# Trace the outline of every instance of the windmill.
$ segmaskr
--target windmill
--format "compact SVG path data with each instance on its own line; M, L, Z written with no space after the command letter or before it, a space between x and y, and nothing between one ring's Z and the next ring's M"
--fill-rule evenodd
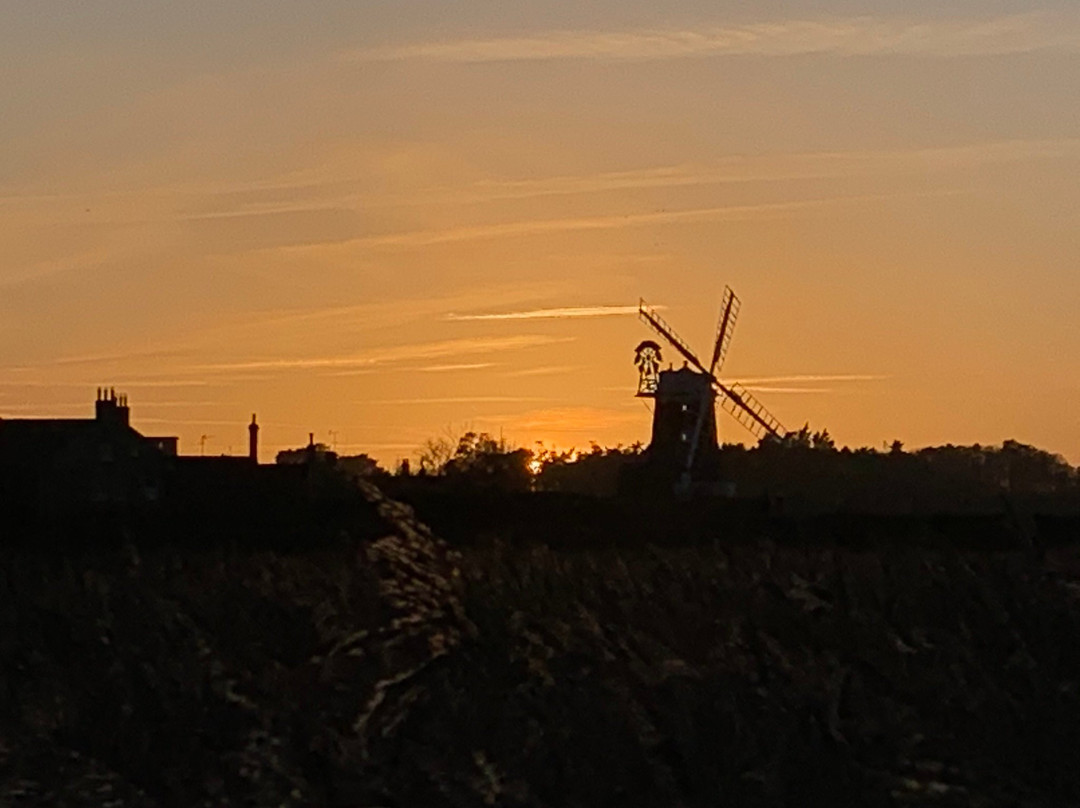
M660 346L651 341L642 342L635 351L635 363L639 370L638 396L655 398L652 440L648 451L654 462L680 474L680 486L688 488L692 472L709 466L719 450L714 406L718 398L722 408L757 438L768 436L780 438L787 434L778 420L741 385L721 383L718 376L725 360L741 305L740 299L726 286L710 362L707 367L663 318L642 299L639 305L639 317L669 343L685 360L683 369L659 371Z

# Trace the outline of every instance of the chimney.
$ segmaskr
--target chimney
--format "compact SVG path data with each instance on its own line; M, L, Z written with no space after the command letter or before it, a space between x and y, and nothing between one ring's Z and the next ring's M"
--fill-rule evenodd
M248 427L249 435L249 459L256 464L258 463L258 437L259 427L256 421L256 414L253 413L251 422Z
M128 426L130 421L130 413L126 395L117 396L113 388L99 388L98 397L95 403L95 416L97 421L115 426Z

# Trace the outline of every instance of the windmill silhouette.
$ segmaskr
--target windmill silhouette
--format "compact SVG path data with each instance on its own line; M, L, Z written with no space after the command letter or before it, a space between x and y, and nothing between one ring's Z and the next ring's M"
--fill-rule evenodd
M715 413L715 401L758 439L767 436L782 438L786 433L779 421L741 385L721 382L718 377L729 348L741 303L730 287L726 286L710 362L707 367L663 318L642 299L639 304L639 316L674 348L685 360L683 369L659 371L660 346L651 341L640 343L635 354L635 363L639 370L638 396L655 398L652 438L648 452L654 462L680 475L680 487L688 488L693 474L706 472L719 452Z

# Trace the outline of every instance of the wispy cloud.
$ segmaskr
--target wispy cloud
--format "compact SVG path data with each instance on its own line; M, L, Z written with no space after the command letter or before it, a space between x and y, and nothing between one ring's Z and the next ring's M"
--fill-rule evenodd
M621 31L555 31L523 36L413 43L355 50L339 55L342 60L360 62L413 60L462 63L559 60L636 61L747 55L776 56L831 54L847 56L892 55L941 58L1022 53L1049 49L1080 50L1080 18L1074 13L1037 12L974 19L936 20L868 16L827 20L795 20L731 26L704 26L682 29Z
M571 372L579 369L578 366L543 366L539 367L527 368L508 373L505 375L515 377L527 377L562 374Z
M776 394L827 394L835 392L832 388L789 387L762 385L743 385L743 389L753 392L760 392Z
M174 348L172 349L140 349L132 351L82 355L58 358L51 363L57 365L101 364L112 363L124 363L132 360L163 359L175 358L184 354L187 349Z
M793 182L938 171L990 164L1080 156L1080 139L1059 139L1017 139L898 150L855 150L843 152L769 153L731 155L711 162L640 167L578 175L479 179L467 185L433 186L411 191L373 193L363 177L336 180L296 190L296 201L285 204L247 201L237 207L215 212L214 216L267 215L283 212L315 211L326 208L443 207L548 197L608 194L630 190L651 190ZM650 260L655 256L647 255L638 260Z
M466 396L462 397L425 397L394 399L372 400L359 401L358 404L389 405L417 405L475 403L513 403L542 401L545 399L532 397L498 396Z
M574 290L567 281L550 281L518 282L460 290L448 295L380 301L368 301L358 304L286 311L250 313L222 327L212 334L215 342L231 338L234 332L254 332L261 335L269 328L279 327L288 330L301 326L310 331L316 328L336 333L346 326L365 330L376 331L442 316L453 309L520 305L558 297Z
M409 369L427 373L436 372L454 372L485 369L495 367L497 363L484 362L482 363L469 363L449 364L433 365Z
M84 415L88 410L88 401L79 402L51 402L46 405L38 404L12 404L4 405L5 410L34 413L42 412L46 410L55 411L78 411ZM193 401L150 401L132 402L133 409L137 411L160 409L198 407L215 407L224 405L222 401L201 400Z
M30 380L14 381L0 380L0 388L82 388L92 393L97 388L102 386L100 381L75 381L34 379ZM170 388L203 387L210 386L210 382L201 379L185 380L137 380L127 379L118 381L110 379L110 386L114 388L123 388L126 393L128 388Z
M444 319L454 321L488 321L587 318L637 314L638 308L634 306L609 306L573 307L537 309L498 313L474 314L461 314L451 313L446 315Z
M177 426L219 426L230 427L237 430L238 434L244 429L245 423L243 419L221 420L154 418L133 417L133 420L140 424L147 424ZM307 430L311 424L299 424L279 422L266 422L260 421L260 425L264 427L285 428L303 430Z
M773 166L761 165L762 161L740 157L733 157L712 165L683 165L661 166L576 176L560 176L520 179L478 181L470 188L457 194L458 201L479 201L513 199L525 199L537 197L603 193L623 190L654 189L789 179L811 179L832 177L835 171L824 165L791 165Z
M517 335L504 337L461 339L427 343L384 347L364 353L351 355L238 361L200 366L202 371L268 370L308 370L357 368L361 369L410 360L517 350L544 345L573 341L573 337L555 337L536 335Z
M961 145L893 150L857 150L837 152L771 153L752 155L733 155L711 163L658 166L592 174L478 181L466 190L446 192L448 201L465 202L603 193L637 189L657 189L727 184L821 179L968 166L1030 160L1080 156L1080 139L1018 139L969 143ZM431 190L424 197L430 199L439 192Z
M730 379L724 379L724 383L729 385L737 383L748 391L771 394L833 394L839 392L833 387L806 386L824 382L835 383L850 383L882 381L892 377L885 375L857 374L798 374L796 375Z
M902 197L946 196L960 192L952 190L907 194L890 193L838 196L781 202L674 210L662 210L650 212L543 220L528 220L367 236L336 242L336 246L371 247L418 247L478 240L543 235L560 232L612 230L670 223L719 221L745 221L771 218L787 213L818 208L825 206L887 200ZM306 249L302 247L288 247L289 250Z
M384 451L411 452L417 451L418 447L417 443L347 443L338 445L338 452L357 452Z
M799 383L834 382L858 382L887 380L892 377L885 375L847 374L822 375L818 374L807 375L776 376L749 378L732 378L723 380L725 384L739 383L744 386L755 385L767 385Z
M599 431L613 426L642 423L642 413L589 407L562 407L540 410L535 410L524 413L491 418L493 423L502 423L509 429L546 437L545 433L589 433L595 436Z

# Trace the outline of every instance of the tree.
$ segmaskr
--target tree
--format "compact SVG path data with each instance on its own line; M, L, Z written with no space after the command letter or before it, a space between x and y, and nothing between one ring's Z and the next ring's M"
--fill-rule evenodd
M490 487L508 490L528 490L531 486L532 477L529 466L533 453L523 448L510 448L503 438L496 439L487 433L470 431L462 435L452 457L443 467L443 474L449 479L483 487Z
M419 451L420 474L442 477L448 482L459 485L496 488L506 490L529 490L533 478L529 467L534 454L525 448L512 447L502 438L496 438L485 432L478 432L470 430L459 437L455 443L447 437L428 438Z
M1005 440L998 455L1004 478L1009 489L1015 491L1043 492L1065 487L1077 477L1075 471L1063 457L1039 449L1013 440Z
M313 443L301 448L280 450L277 454L275 460L276 464L300 464L312 462L324 462L332 464L336 461L338 455L323 443Z
M536 488L549 491L559 491L602 496L614 495L618 490L623 469L628 465L638 462L645 448L639 441L626 447L621 444L605 448L591 441L588 452L541 450L535 455L539 465L536 477Z
M789 449L802 448L807 449L811 447L812 438L809 423L804 423L801 429L796 432L790 432L778 438L770 434L762 435L757 444L759 448L765 449L772 448L782 448Z
M835 443L827 429L816 432L811 436L810 443L812 448L816 450L835 451Z
M351 456L340 456L337 460L337 467L343 472L351 476L369 478L387 476L388 472L379 466L376 460L365 453Z
M440 475L444 473L446 466L454 456L455 450L455 445L450 439L444 436L427 438L418 453L419 467L419 474Z

